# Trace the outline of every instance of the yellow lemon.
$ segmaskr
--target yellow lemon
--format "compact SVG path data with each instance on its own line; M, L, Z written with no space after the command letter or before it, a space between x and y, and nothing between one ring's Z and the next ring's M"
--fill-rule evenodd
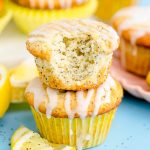
M10 74L11 91L11 102L16 103L24 102L25 100L24 96L24 92L29 82L37 76L38 76L38 72L35 64L33 59L28 59L24 61L20 64L20 65L10 71L11 76Z
M9 78L9 74L7 70L4 66L0 65L0 118L2 117L8 108L8 107L10 103L10 87Z
M16 130L11 139L11 150L28 150L26 149L31 150L75 150L75 148L74 147L57 144L54 144L50 143L45 139L41 137L40 136L39 134L32 131L27 128L22 126L21 128L20 126L20 128Z

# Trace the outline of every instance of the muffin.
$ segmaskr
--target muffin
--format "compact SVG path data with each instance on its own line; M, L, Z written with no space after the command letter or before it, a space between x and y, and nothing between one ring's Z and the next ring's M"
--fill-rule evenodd
M19 28L25 33L28 33L32 31L41 25L47 23L51 21L58 20L66 18L70 19L77 18L86 18L91 16L95 12L97 5L97 1L95 0L64 0L66 1L62 0L42 0L44 1L38 0L9 0L9 4L8 8L13 11L13 16L14 20ZM28 27L27 25L28 23Z
M28 51L35 57L35 61L39 72L40 78L43 83L49 87L56 89L65 90L85 90L91 88L96 88L106 80L109 70L111 64L113 51L117 49L119 42L119 38L114 30L109 26L103 23L97 21L84 19L76 19L74 20L68 20L56 21L42 26L38 29L34 31L30 34L28 39L26 43Z
M96 146L103 143L106 138L108 133L114 116L117 108L121 102L123 91L119 83L113 79L109 74L106 81L97 88L83 91L68 91L58 90L52 89L43 85L39 78L34 79L28 86L25 93L25 96L28 102L31 107L36 123L37 127L44 138L53 143L60 144L64 144L77 147L77 149L83 149Z
M62 9L75 7L86 3L89 0L42 0L44 1L36 0L13 0L17 3L22 6L33 8L40 9Z
M0 34L6 26L10 20L11 18L11 12L10 11L5 9L4 6L4 1L2 0L0 0Z
M98 7L96 13L95 12L96 17L97 17L105 21L108 21L109 22L111 18L114 14L115 13L120 9L124 7L131 6L131 5L135 5L138 1L139 0L98 0ZM106 12L107 9L107 14Z
M112 22L113 27L117 30L121 38L120 48L121 50L121 62L124 68L129 71L138 75L143 76L145 77L150 69L150 20L150 7L130 7L121 10L113 17Z
M38 76L38 74L36 66L33 59L28 59L24 61L19 65L15 68L11 70L10 71L10 81L11 87L10 98L12 103L18 103L25 102L25 100L24 93L27 86L30 81L34 79L34 78Z

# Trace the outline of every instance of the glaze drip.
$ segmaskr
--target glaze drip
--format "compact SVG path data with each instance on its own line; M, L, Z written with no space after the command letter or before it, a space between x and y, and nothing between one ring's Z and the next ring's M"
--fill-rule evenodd
M127 18L126 20L121 23L118 27L118 31L120 35L121 35L123 31L127 30L129 29L134 30L137 32L133 32L130 40L132 45L135 45L137 40L138 39L147 34L150 34L150 7L129 7L131 8L126 8L120 11L114 16L113 20L114 20L122 16L126 16Z

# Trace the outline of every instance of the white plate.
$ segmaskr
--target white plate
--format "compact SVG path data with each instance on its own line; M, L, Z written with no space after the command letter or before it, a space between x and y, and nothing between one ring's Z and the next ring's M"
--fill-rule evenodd
M149 103L150 101L150 86L147 85L145 78L140 77L133 74L129 72L128 72L121 66L120 61L118 58L114 58L113 63L111 70L111 73L113 77L121 83L124 89L134 96L140 98L147 100Z

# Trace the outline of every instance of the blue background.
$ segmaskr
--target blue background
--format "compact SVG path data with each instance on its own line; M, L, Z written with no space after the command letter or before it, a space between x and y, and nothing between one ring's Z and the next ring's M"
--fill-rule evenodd
M124 99L117 112L107 139L105 143L101 146L96 147L89 150L150 150L150 104L142 100L133 97L127 93L125 93ZM9 109L4 118L0 119L0 150L9 150L10 148L10 138L12 134L20 125L24 125L33 130L36 130L34 121L30 110L27 104L16 104L12 104ZM150 5L150 0L144 0L139 3L142 5Z

